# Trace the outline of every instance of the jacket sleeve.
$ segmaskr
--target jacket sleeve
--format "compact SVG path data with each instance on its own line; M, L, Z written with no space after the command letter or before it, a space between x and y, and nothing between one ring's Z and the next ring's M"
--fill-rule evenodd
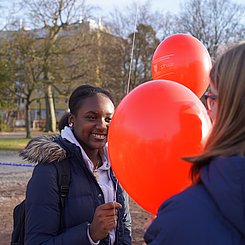
M129 207L129 201L128 194L124 191L123 190L124 202L124 207L125 213L124 211L123 222L124 236L124 244L127 245L131 245L131 217Z
M87 222L70 228L59 234L61 213L60 210L60 206L59 193L57 179L57 172L53 164L38 164L35 168L32 177L29 182L27 188L25 212L26 210L25 231L25 245L36 245L40 244L47 245L55 244L60 245L64 244L81 245L81 244L90 245L87 235Z

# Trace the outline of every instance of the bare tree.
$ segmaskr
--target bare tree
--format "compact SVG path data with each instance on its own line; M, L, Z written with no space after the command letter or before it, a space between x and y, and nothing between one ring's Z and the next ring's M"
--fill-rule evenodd
M229 0L189 0L184 3L179 14L176 25L178 27L177 31L185 33L189 33L194 36L202 42L207 48L211 56L214 58L217 56L218 48L221 46L230 42L237 41L244 38L244 23L242 23L242 19L244 19L245 15L245 5L238 4L234 3Z
M9 83L10 80L12 80L11 63L11 61L5 56L5 52L4 51L6 46L6 42L4 42L4 38L2 36L0 43L0 89L0 131L2 131L4 127L4 125L6 125L10 126L8 123L8 116L9 112L13 112L15 109L15 97L10 91L11 87L13 87Z
M160 18L157 18L155 28L157 36L161 41L165 39L165 38L174 34L178 33L178 27L176 24L177 15L169 12L167 12L162 15L160 15Z
M152 27L148 25L140 24L137 26L137 30L135 34L134 56L131 62L133 62L131 67L132 69L132 73L130 85L130 89L132 89L138 85L144 82L151 80L151 62L154 51L158 45L160 41L156 38L156 33ZM132 46L133 37L133 33L129 35L128 43L130 47L131 46Z
M0 8L1 12L0 21L0 30L7 30L11 27L12 28L13 26L13 22L16 22L16 20L14 16L19 13L20 9L20 8L16 2L4 1L0 1ZM19 27L19 22L18 25Z
M46 110L47 113L46 116L47 121L46 126L46 131L56 131L56 119L54 101L53 87L54 81L54 74L52 74L53 69L57 63L57 47L61 39L59 37L62 33L67 26L78 23L81 18L85 21L90 11L90 7L85 4L85 1L71 0L32 0L28 1L22 1L23 8L27 11L29 18L28 20L31 21L33 27L37 28L39 31L39 35L43 40L42 45L43 49L42 62L42 80L45 85L46 89L45 94L47 107Z
M42 73L42 69L40 65L40 62L38 50L38 41L35 36L33 32L28 32L22 29L16 32L8 32L7 31L8 35L5 41L5 45L2 47L3 55L8 62L8 69L4 70L9 72L9 75L5 85L5 90L8 91L9 95L15 98L16 101L25 101L25 115L26 137L29 138L31 137L30 130L30 126L31 122L30 117L30 106L33 101L37 99L33 95L35 90L41 87L38 82Z
M151 8L151 1L146 1L145 3L141 4L134 2L129 5L122 11L115 9L111 13L107 23L108 27L113 35L121 38L120 46L121 44L120 54L123 58L121 66L121 73L122 75L120 85L125 96L128 91L141 83L151 79L151 59L155 49L159 43L159 37L165 34L162 21L165 15L157 11L153 11Z

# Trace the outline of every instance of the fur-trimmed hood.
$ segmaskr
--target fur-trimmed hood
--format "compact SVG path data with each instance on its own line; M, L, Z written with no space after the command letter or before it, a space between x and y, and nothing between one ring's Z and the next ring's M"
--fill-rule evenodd
M32 163L46 163L63 160L66 156L66 151L56 142L54 141L56 140L58 136L41 136L33 139L29 142L25 148L25 149L20 152L20 156L25 160Z

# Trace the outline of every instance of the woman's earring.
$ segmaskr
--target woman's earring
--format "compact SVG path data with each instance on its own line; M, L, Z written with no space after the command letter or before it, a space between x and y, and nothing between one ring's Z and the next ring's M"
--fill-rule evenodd
M69 124L70 129L71 128L73 128L73 123L71 121Z

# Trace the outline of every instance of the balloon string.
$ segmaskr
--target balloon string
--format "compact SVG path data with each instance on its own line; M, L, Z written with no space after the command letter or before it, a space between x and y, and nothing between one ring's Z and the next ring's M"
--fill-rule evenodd
M138 5L136 2L136 11L135 22L134 26L133 39L131 52L130 63L129 73L127 87L127 94L129 93L129 89L131 78L132 67L133 59L134 52L135 42L135 38L137 25L138 11Z
M114 203L113 201L114 205L114 219L115 225L117 221L116 216L115 202L117 201L117 195L118 183L118 179L116 182L115 188L114 199Z

